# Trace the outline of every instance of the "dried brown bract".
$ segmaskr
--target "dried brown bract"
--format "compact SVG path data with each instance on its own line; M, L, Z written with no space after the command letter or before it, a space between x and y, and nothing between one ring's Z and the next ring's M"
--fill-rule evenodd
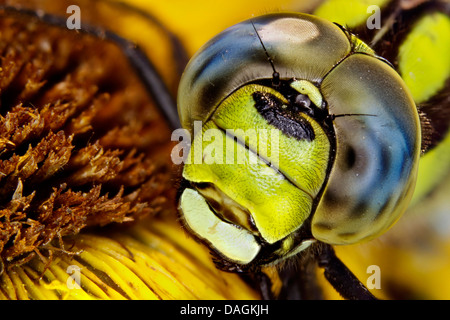
M10 265L26 260L62 236L75 234L87 226L101 226L114 222L128 222L142 216L156 213L171 194L168 152L169 131L139 79L120 50L114 43L88 35L49 25L30 16L0 11L0 264Z

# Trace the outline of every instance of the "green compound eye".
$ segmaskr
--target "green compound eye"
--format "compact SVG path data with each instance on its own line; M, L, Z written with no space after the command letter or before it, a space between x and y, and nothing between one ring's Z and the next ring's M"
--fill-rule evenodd
M412 97L398 74L359 39L329 21L306 14L271 14L242 22L224 31L200 49L187 66L179 87L178 108L181 124L192 134L192 143L183 171L185 186L180 192L180 212L187 228L224 260L222 267L229 270L246 269L280 261L296 254L316 241L332 244L350 244L374 238L387 230L400 217L412 197L417 173L421 142L419 117ZM196 124L201 123L201 130L196 130Z

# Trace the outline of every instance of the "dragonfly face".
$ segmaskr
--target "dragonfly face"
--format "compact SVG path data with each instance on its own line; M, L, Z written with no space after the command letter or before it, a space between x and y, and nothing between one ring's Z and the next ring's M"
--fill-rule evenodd
M180 191L179 207L186 227L220 257L218 265L227 270L250 270L281 261L302 251L316 241L331 244L350 244L374 238L387 230L401 215L410 201L415 184L421 143L419 116L414 101L407 87L395 70L355 36L329 21L306 14L271 14L245 21L226 30L211 40L194 56L184 72L179 88L178 107L181 123L194 137L183 171L186 186ZM196 130L194 123L201 124L201 130Z

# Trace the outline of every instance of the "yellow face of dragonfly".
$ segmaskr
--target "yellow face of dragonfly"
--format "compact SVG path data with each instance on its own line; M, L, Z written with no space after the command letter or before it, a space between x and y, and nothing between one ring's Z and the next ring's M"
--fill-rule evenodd
M178 109L182 125L192 134L191 146L183 170L184 186L180 192L179 208L186 227L221 258L219 265L228 270L245 269L276 262L296 254L317 240L331 244L348 244L374 238L388 229L401 215L411 199L416 179L421 142L419 117L413 98L404 82L394 69L358 38L329 21L307 14L271 14L245 21L224 31L201 48L188 65L180 82L178 101Z

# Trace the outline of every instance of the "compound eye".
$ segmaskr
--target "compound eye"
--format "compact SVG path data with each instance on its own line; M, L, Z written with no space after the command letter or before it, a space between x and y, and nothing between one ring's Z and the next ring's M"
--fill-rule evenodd
M416 178L421 144L419 120L415 104L406 86L400 77L390 66L374 57L362 54L354 54L343 61L324 78L321 89L329 108L329 113L337 116L334 121L336 141L336 158L323 196L313 217L312 226L313 235L319 240L333 244L349 244L376 237L388 229L403 213L411 198Z

